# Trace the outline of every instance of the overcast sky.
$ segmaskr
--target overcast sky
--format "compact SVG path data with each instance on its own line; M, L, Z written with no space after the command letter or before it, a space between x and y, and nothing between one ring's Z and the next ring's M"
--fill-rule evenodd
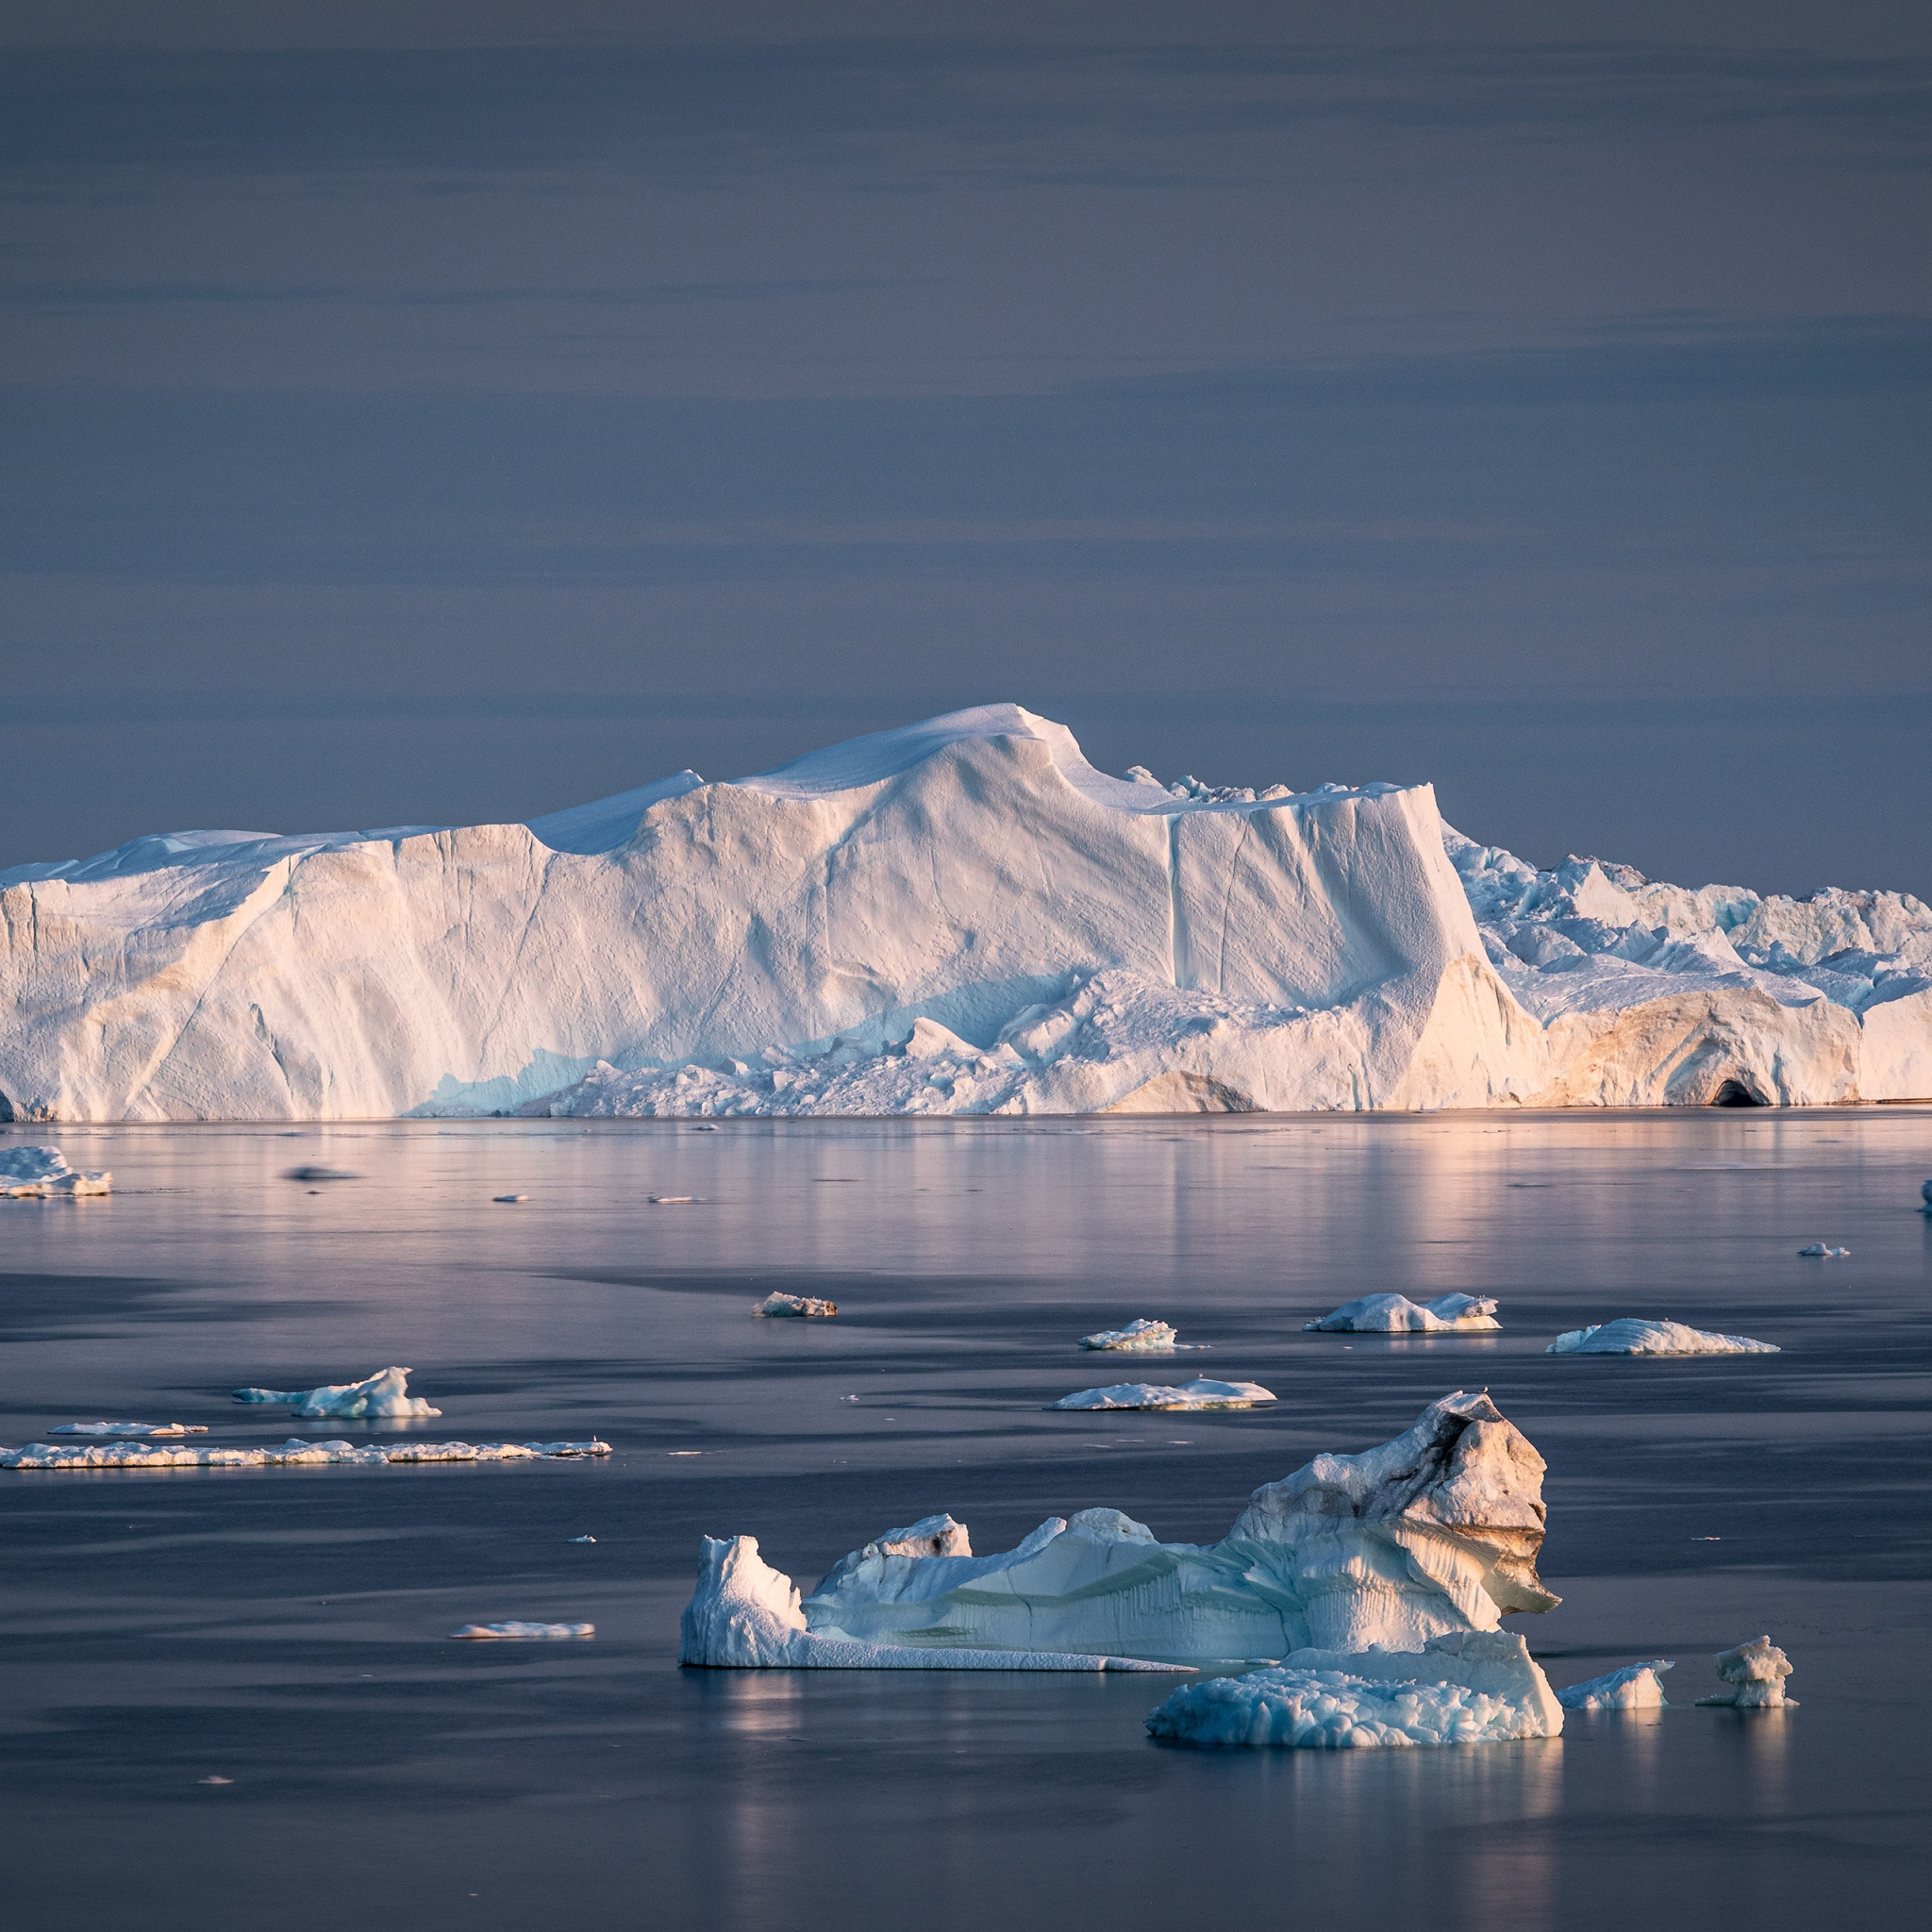
M1070 723L1098 762L1229 782L1432 779L1453 822L1547 865L1579 849L1695 884L1931 886L1932 8L1898 5L1141 6L419 4L9 3L0 41L0 864L82 854L157 828L289 829L525 818L691 766L734 776L834 738L973 702L1012 698Z

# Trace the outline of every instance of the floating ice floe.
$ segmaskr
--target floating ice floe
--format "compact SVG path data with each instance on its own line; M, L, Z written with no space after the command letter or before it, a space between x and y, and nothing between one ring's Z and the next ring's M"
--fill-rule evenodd
M1215 1677L1179 1688L1148 1716L1145 1726L1156 1739L1202 1745L1346 1748L1491 1743L1557 1736L1563 1727L1563 1709L1520 1634L1463 1631L1432 1639L1416 1653L1372 1650L1345 1655L1314 1648L1294 1654L1276 1666L1236 1677Z
M1848 1248L1833 1246L1824 1242L1814 1242L1797 1251L1800 1256L1805 1257L1840 1258L1849 1257L1851 1252Z
M1200 1348L1207 1345L1178 1343L1176 1328L1164 1322L1141 1318L1129 1323L1120 1329L1101 1331L1079 1339L1079 1346L1086 1349L1126 1352L1169 1353L1190 1348Z
M189 1435L208 1433L208 1425L191 1425L176 1424L153 1424L131 1421L91 1421L66 1424L55 1426L50 1433L59 1435L125 1438L181 1438Z
M1778 1346L1738 1336L1700 1330L1668 1320L1624 1318L1562 1334L1545 1351L1552 1354L1643 1355L1702 1355L1778 1353Z
M1787 1655L1764 1634L1717 1656L1714 1660L1718 1674L1730 1690L1696 1700L1699 1706L1731 1707L1740 1708L1796 1707L1797 1700L1786 1697L1783 1681L1793 1672Z
M411 1463L491 1461L603 1457L611 1454L610 1446L599 1441L519 1443L413 1442L365 1444L337 1439L312 1440L291 1438L278 1447L180 1446L169 1442L137 1441L57 1445L37 1441L17 1449L0 1449L0 1469L31 1470L239 1468L295 1466L379 1466Z
M1497 1304L1494 1299L1450 1292L1423 1305L1398 1293L1370 1294L1348 1302L1322 1319L1304 1324L1307 1331L1374 1333L1438 1332L1498 1329Z
M309 1183L345 1181L359 1178L355 1173L324 1165L303 1165L285 1171L284 1178L294 1181Z
M455 1639L478 1641L482 1640L532 1641L591 1638L594 1634L594 1624L591 1623L552 1623L507 1621L491 1624L473 1624L451 1633Z
M838 1305L828 1300L774 1291L753 1308L754 1316L771 1317L828 1318L837 1316Z
M1675 1668L1673 1661L1656 1660L1627 1666L1558 1690L1556 1694L1564 1708L1590 1711L1663 1707L1666 1703L1658 1674Z
M366 1419L371 1418L438 1417L442 1413L425 1399L409 1397L407 1388L410 1368L391 1366L356 1383L325 1386L305 1391L275 1391L258 1387L234 1391L235 1401L252 1404L283 1404L292 1406L297 1415L306 1418Z
M72 1168L58 1148L43 1145L25 1145L0 1149L0 1198L49 1198L57 1196L104 1195L112 1191L110 1172L83 1172Z
M1058 1410L1121 1410L1125 1409L1208 1410L1246 1408L1276 1400L1273 1392L1256 1383L1198 1378L1178 1386L1143 1383L1122 1384L1075 1391L1049 1406Z
M1256 1489L1226 1538L1213 1546L1159 1542L1146 1526L1108 1507L1050 1518L1010 1552L973 1557L964 1526L937 1516L867 1542L838 1562L808 1597L762 1560L753 1538L706 1539L697 1590L685 1615L682 1661L699 1665L865 1664L874 1646L903 1646L938 1667L951 1667L963 1652L1215 1661L1282 1658L1312 1647L1352 1655L1374 1646L1416 1653L1438 1636L1496 1629L1503 1614L1554 1607L1534 1569L1543 1534L1542 1458L1484 1394L1457 1393L1433 1404L1404 1435L1359 1455L1322 1455L1286 1479Z
M499 1204L519 1204L526 1202L529 1198L525 1193L506 1193L492 1197L493 1202Z

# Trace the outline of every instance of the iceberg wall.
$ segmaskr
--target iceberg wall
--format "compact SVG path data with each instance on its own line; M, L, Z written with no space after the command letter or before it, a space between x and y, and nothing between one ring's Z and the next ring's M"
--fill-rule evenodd
M1581 860L1549 874L1443 827L1429 786L1250 791L1100 774L1062 725L1001 704L858 740L744 780L707 784L691 774L532 823L290 837L209 831L143 839L97 858L0 872L0 1117L18 1119L344 1118L419 1112L692 1113L1173 1111L1858 1099L1932 1093L1932 911L1900 894L1837 894L1800 904L1714 887L1693 894Z

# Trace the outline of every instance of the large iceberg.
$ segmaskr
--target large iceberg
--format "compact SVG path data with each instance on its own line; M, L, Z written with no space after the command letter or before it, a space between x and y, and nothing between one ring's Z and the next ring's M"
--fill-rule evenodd
M233 1391L236 1402L291 1406L298 1417L355 1419L437 1418L442 1413L423 1398L408 1396L407 1384L411 1369L392 1366L355 1383L331 1385L302 1391L280 1391L250 1387Z
M1544 1528L1541 1457L1484 1394L1456 1393L1438 1401L1394 1441L1355 1455L1322 1455L1288 1478L1256 1490L1225 1538L1214 1545L1160 1542L1145 1525L1113 1508L1050 1518L1010 1552L974 1557L963 1527L941 1516L872 1541L840 1560L808 1596L761 1559L754 1538L706 1539L698 1588L684 1617L684 1662L742 1666L832 1661L858 1660L867 1645L923 1651L948 1661L965 1651L1200 1661L1278 1660L1298 1650L1419 1652L1432 1638L1496 1630L1503 1614L1554 1607L1534 1569Z
M0 871L0 1118L179 1120L538 1111L565 1115L1178 1112L1470 1106L1816 1103L1932 1096L1932 911L1909 894L1831 891L1794 901L1719 886L1690 892L1586 859L1545 873L1443 826L1428 785L1216 788L1096 772L1065 727L1011 705L990 705L855 741L744 779L707 784L691 773L531 823L302 835L204 831L146 838L96 858Z
M1493 1299L1452 1291L1423 1305L1396 1292L1374 1294L1348 1301L1326 1316L1304 1324L1307 1331L1371 1333L1429 1333L1498 1329L1497 1302Z

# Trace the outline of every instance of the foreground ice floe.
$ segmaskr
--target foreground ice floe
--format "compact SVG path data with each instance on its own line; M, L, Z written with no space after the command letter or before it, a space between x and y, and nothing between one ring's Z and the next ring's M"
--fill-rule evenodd
M111 1173L78 1171L70 1166L60 1149L43 1144L0 1148L0 1197L33 1198L108 1194L111 1191Z
M1791 1674L1792 1667L1784 1651L1773 1644L1767 1634L1717 1656L1713 1660L1720 1678L1731 1689L1697 1700L1698 1705L1752 1708L1796 1707L1797 1700L1786 1697L1783 1681Z
M18 1449L0 1449L0 1469L33 1470L237 1468L296 1466L380 1466L413 1463L491 1461L602 1457L611 1454L609 1445L599 1441L515 1443L417 1442L362 1443L335 1439L312 1440L291 1438L278 1447L179 1446L167 1442L139 1441L57 1445L36 1441Z
M89 1421L56 1425L50 1433L58 1435L124 1438L178 1438L208 1432L208 1425L192 1425L176 1424L153 1424L130 1421Z
M1200 1411L1246 1408L1276 1400L1273 1392L1256 1383L1197 1378L1182 1385L1120 1384L1074 1392L1049 1406L1057 1410L1105 1410L1143 1409Z
M1498 1329L1497 1303L1491 1298L1451 1292L1421 1305L1397 1292L1362 1296L1342 1305L1328 1315L1304 1325L1307 1331L1374 1333L1436 1332Z
M849 742L742 779L707 784L691 773L527 823L281 835L202 830L140 839L109 854L1 871L0 1119L356 1118L531 1110L559 1115L1049 1113L1835 1102L1932 1097L1932 910L1907 893L1830 890L1798 901L1720 885L1690 891L1584 858L1547 873L1444 826L1428 785L1215 787L1095 771L1065 727L1014 705L987 705Z
M490 1624L472 1624L450 1634L456 1639L478 1641L487 1640L526 1641L591 1638L596 1627L591 1623L554 1623L510 1621Z
M1164 1322L1141 1317L1115 1330L1104 1330L1079 1339L1079 1347L1092 1350L1156 1353L1173 1353L1185 1345L1178 1343L1176 1328Z
M1673 1661L1656 1660L1624 1667L1558 1690L1557 1699L1566 1709L1592 1711L1663 1707L1666 1702L1657 1674L1675 1668Z
M1797 1251L1800 1256L1805 1257L1841 1258L1849 1257L1851 1252L1848 1248L1833 1246L1824 1242L1814 1242Z
M1558 1736L1563 1726L1563 1710L1520 1634L1494 1631L1437 1636L1416 1652L1368 1651L1347 1654L1309 1649L1289 1657L1281 1665L1240 1676L1211 1678L1177 1689L1145 1721L1156 1739L1204 1745L1345 1748L1488 1743Z
M1300 1649L1419 1651L1435 1636L1497 1629L1502 1614L1554 1607L1534 1569L1543 1534L1542 1458L1484 1394L1455 1393L1430 1406L1407 1432L1357 1455L1322 1455L1289 1477L1256 1490L1225 1538L1214 1546L1159 1542L1146 1526L1112 1508L1050 1518L1010 1552L973 1557L963 1526L934 1517L856 1548L802 1601L791 1579L763 1563L753 1538L707 1539L697 1590L685 1614L683 1661L697 1664L863 1663L867 1646L905 1646L949 1668L963 1653L1035 1653L1200 1661L1281 1658ZM917 1546L958 1532L958 1553Z
M754 1307L753 1315L764 1317L791 1317L822 1319L835 1317L838 1312L838 1304L828 1300L774 1291Z
M438 1417L442 1413L425 1399L409 1397L407 1387L412 1369L392 1366L355 1383L326 1386L304 1391L275 1391L258 1387L234 1391L235 1401L253 1404L287 1404L301 1417L354 1419L373 1418Z
M1781 1352L1778 1346L1743 1337L1700 1330L1674 1321L1624 1318L1562 1334L1544 1351L1551 1354L1659 1355L1762 1354Z

